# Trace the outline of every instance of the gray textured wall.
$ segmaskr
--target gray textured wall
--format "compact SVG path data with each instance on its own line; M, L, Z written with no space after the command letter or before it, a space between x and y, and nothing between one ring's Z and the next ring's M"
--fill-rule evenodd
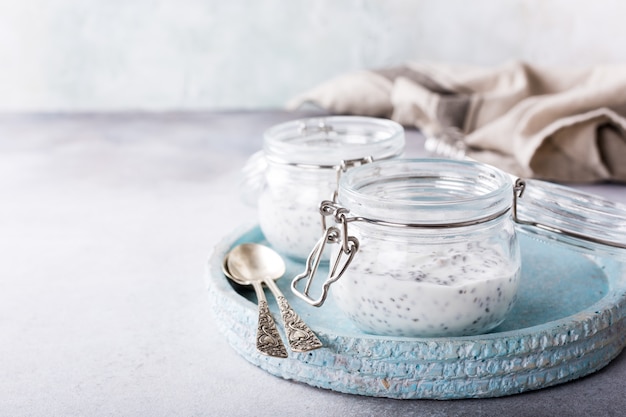
M286 0L0 0L0 110L30 110L213 109L275 107L284 105L288 98L328 78L350 70L394 65L410 60L427 60L482 64L497 64L510 59L523 59L542 64L587 65L626 62L626 26L622 22L626 12L626 3L615 0Z

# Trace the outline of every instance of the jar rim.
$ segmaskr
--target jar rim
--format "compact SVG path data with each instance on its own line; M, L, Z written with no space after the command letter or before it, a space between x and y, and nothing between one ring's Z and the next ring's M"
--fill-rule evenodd
M273 126L265 131L263 148L265 155L269 162L313 167L318 168L333 168L339 165L342 160L355 160L370 157L374 159L386 159L401 155L404 151L405 141L404 128L398 123L388 119L359 116L324 116L326 117L303 118L290 121Z
M484 218L497 217L511 208L513 201L513 186L511 177L497 168L479 162L466 160L425 159L398 159L391 161L379 161L353 168L344 173L340 179L337 198L340 205L351 211L352 215L390 223L436 225L447 224L480 223Z

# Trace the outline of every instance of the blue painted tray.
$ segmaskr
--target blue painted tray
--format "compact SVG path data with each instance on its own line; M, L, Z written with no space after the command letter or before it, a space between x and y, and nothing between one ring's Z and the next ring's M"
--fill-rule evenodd
M234 289L221 271L222 258L232 246L245 242L266 242L258 227L252 226L226 237L215 249L209 261L208 284L211 302L218 325L232 347L247 360L276 376L345 393L405 399L418 398L441 399L497 397L546 387L572 380L597 371L618 355L626 344L626 262L555 241L520 229L520 241L522 252L522 282L518 301L506 321L491 333L478 336L449 338L405 338L383 337L365 334L354 327L333 304L332 296L321 308L310 307L292 294L289 288L291 278L303 270L303 265L287 260L287 273L278 283L293 307L316 333L324 344L323 348L307 353L289 353L289 359L280 359L264 356L256 351L254 342L257 322L257 308L254 293ZM268 291L268 298L275 318L280 328L280 315Z

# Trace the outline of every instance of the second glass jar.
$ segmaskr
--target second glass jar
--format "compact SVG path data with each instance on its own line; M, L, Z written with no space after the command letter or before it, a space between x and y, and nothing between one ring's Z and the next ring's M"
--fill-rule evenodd
M338 172L371 160L382 160L401 156L404 151L405 139L403 126L390 120L369 117L347 116L331 116L322 118L302 119L277 125L267 130L264 135L263 157L266 162L264 184L258 200L258 210L260 226L269 243L282 254L300 260L304 260L318 239L322 229L319 213L319 201L331 198L337 187Z

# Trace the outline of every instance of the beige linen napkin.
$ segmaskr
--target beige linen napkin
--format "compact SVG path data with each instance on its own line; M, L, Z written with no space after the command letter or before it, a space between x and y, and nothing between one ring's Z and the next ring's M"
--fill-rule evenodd
M391 118L407 126L416 126L427 135L443 141L460 141L453 144L471 158L498 166L516 175L565 182L589 182L607 180L626 182L626 66L605 66L581 69L539 67L520 62L512 62L496 68L424 63L411 63L401 67L350 73L328 81L294 99L288 106L294 108L306 102L313 102L335 113L364 115Z

